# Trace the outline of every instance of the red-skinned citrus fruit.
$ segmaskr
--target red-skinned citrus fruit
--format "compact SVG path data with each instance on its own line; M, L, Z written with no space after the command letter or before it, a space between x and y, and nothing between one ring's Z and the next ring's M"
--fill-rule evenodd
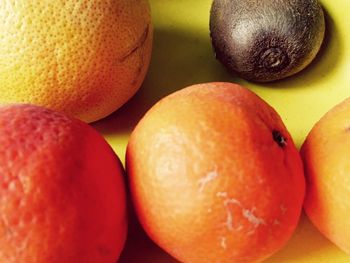
M103 138L87 124L58 113L40 107L27 105L10 105L0 107L0 262L47 263L63 262L68 263L85 262L113 263L117 261L125 241L127 228L125 192L122 167L117 157Z

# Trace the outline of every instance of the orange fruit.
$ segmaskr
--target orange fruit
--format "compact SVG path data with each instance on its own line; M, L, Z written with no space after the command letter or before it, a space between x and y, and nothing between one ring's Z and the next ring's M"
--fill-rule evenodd
M88 122L94 121L104 117L114 111L127 101L139 88L145 76L150 61L153 31L151 22L150 7L147 0L120 0L116 1L82 0L46 1L8 0L0 2L0 104L24 102L44 106L76 117Z
M138 124L132 133L127 148L126 161L128 177L134 205L141 224L150 237L161 247L181 262L203 263L210 262L260 262L281 248L291 236L296 227L300 216L304 194L304 179L301 159L292 139L277 113L265 102L249 90L231 83L208 83L191 86L167 96L150 109Z
M122 167L117 157L103 138L87 124L58 113L40 107L27 105L10 105L0 107L0 262L51 263L59 262L70 263L76 262L107 263L116 262L124 245L127 230L125 193Z
M349 160L350 148L350 139L349 135L350 119L350 98L343 102L332 109L321 118L313 127L302 146L301 152L304 163L306 179L306 194L304 206L306 213L315 226L329 239L348 254L350 254L350 223L347 219L350 209L350 193L349 182L350 164Z

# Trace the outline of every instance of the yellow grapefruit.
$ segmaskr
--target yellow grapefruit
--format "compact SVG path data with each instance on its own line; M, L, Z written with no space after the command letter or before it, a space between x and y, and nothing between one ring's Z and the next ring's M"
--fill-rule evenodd
M0 104L22 102L36 104L60 111L88 122L100 119L114 111L127 101L139 88L145 76L149 64L152 44L152 28L149 4L147 0L83 0L45 1L9 0L0 2Z

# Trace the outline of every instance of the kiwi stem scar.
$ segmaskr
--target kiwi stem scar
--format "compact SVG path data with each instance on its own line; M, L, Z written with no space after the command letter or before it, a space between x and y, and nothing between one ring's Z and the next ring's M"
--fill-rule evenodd
M271 70L277 70L277 71L281 70L286 67L289 63L289 59L284 51L277 47L273 47L264 50L260 53L259 57L260 61L260 65L264 68Z

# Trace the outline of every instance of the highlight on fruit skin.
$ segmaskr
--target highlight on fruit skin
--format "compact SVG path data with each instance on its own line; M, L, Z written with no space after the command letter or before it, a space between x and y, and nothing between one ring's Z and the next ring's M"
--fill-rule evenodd
M278 114L265 102L251 91L235 84L227 83L207 83L191 86L176 92L162 99L147 112L137 125L130 137L126 154L126 171L132 198L136 213L143 227L152 240L180 262L202 263L207 262L261 262L283 247L289 239L297 226L303 203L305 184L301 159L291 137Z
M115 111L130 99L137 91L141 85L148 70L152 51L153 33L150 5L148 0L122 0L110 1L88 0L42 1L12 0L0 1L0 26L1 30L0 43L1 68L0 73L0 104L13 103L29 103L46 107L80 119L86 122L92 122L103 118Z
M348 219L350 208L350 198L349 178L350 168L349 164L350 144L349 130L350 124L349 120L350 112L350 98L348 98L331 109L314 125L305 140L301 148L301 155L304 163L306 180L306 195L304 205L304 209L310 220L323 235L345 252L350 255L350 222Z
M48 263L63 262L67 263L86 262L113 263L117 261L125 243L127 228L125 187L122 166L118 158L104 139L91 127L85 123L57 112L33 105L14 104L0 107L0 262Z
M325 27L324 13L318 0L266 0L262 1L250 0L214 0L210 12L210 34L214 51L218 60L232 73L248 80L259 82L267 82L282 79L293 75L299 72L309 65L318 52L324 39Z

